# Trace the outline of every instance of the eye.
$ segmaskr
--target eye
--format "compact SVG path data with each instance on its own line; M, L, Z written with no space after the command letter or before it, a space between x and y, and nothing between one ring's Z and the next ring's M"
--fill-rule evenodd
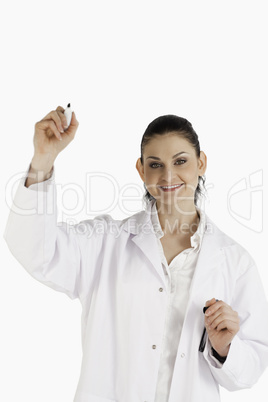
M175 164L179 164L180 165L185 163L188 161L185 159L178 159L175 163Z
M150 166L152 168L156 168L162 165L156 162L153 163L151 163Z
M187 160L185 159L181 159L181 158L177 160L176 159L175 165L181 165L187 162ZM149 166L154 169L155 169L162 166L161 164L157 162L154 162L149 165Z

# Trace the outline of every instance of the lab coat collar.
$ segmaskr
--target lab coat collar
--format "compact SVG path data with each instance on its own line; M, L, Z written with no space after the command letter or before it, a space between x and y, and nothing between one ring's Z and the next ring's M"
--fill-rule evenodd
M197 229L190 238L191 246L193 248L197 250L197 252L200 248L206 224L206 217L204 211L199 208L196 208L198 214L200 219L199 222ZM151 219L154 230L156 237L160 239L160 238L164 236L164 233L161 227L159 220L159 218L156 206L156 202L157 201L153 200L150 205L151 211Z
M146 203L145 208L145 209L127 218L122 221L124 230L135 235L141 234L145 231L150 231L154 234L154 231L150 224L151 222L151 203Z
M150 237L156 238L156 231L158 237L163 233L158 219L158 225L154 225L157 212L154 219L152 214L154 206L154 200L153 200L146 203L145 209L127 218L122 221L123 229L128 232L139 237L144 238L145 235L151 235ZM206 236L206 241L209 241L212 250L216 248L228 246L235 244L234 240L221 231L202 209L197 208L200 215L200 220L198 228L195 234L202 239L202 242Z
M155 199L151 201L146 202L145 209L135 214L130 217L123 220L123 227L126 231L135 235L141 234L143 231L147 233L149 232L154 233L156 237L161 238L164 234L161 227L158 216ZM196 207L198 213L200 217L200 221L197 230L191 238L191 244L193 248L198 244L200 244L205 231L206 231L206 223L207 219L206 215L204 211Z
M161 258L158 249L157 239L151 219L151 209L153 204L151 202L146 205L145 209L126 219L122 222L124 230L132 234L131 240L137 245L155 269L165 285L165 278L161 262ZM195 274L192 282L191 291L195 283L197 283L196 278L199 278L209 274L214 268L220 264L225 257L224 248L236 243L227 235L225 235L212 221L204 212L205 224L202 237L202 245L201 247Z

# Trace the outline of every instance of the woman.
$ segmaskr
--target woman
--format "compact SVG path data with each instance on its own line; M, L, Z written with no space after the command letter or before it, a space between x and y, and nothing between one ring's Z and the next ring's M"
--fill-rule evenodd
M34 144L35 150L27 176L21 181L14 200L15 210L10 212L5 237L11 252L33 277L56 290L63 292L73 299L79 297L82 307L82 324L83 358L80 378L74 402L215 402L220 400L219 385L232 391L250 387L256 382L268 364L268 314L267 302L256 266L247 251L221 231L197 205L206 166L206 155L200 149L198 138L190 123L185 119L171 115L158 117L147 128L141 141L141 155L135 165L146 188L146 209L122 221L113 220L109 215L102 215L71 227L65 224L57 225L54 174L53 168L56 157L74 138L78 125L74 112L68 129L63 107L59 107L35 125ZM207 308L203 315L204 304Z

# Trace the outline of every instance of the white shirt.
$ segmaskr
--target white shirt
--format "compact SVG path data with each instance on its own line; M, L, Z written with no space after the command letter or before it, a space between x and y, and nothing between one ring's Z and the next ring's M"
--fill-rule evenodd
M155 201L152 206L151 215L152 222L157 239L162 266L169 289L168 293L167 312L161 349L162 349L159 368L155 402L168 402L170 389L179 342L189 297L189 291L191 282L197 261L206 222L204 212L198 209L200 219L198 227L195 233L190 238L191 244L191 248L186 249L180 253L168 264L165 256L160 238L164 236L159 220Z

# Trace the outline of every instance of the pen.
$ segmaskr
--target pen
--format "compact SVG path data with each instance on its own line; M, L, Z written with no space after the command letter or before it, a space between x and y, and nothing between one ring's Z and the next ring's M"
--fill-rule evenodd
M68 128L69 126L72 118L72 114L71 105L69 102L64 112L65 117L66 115L67 123Z

